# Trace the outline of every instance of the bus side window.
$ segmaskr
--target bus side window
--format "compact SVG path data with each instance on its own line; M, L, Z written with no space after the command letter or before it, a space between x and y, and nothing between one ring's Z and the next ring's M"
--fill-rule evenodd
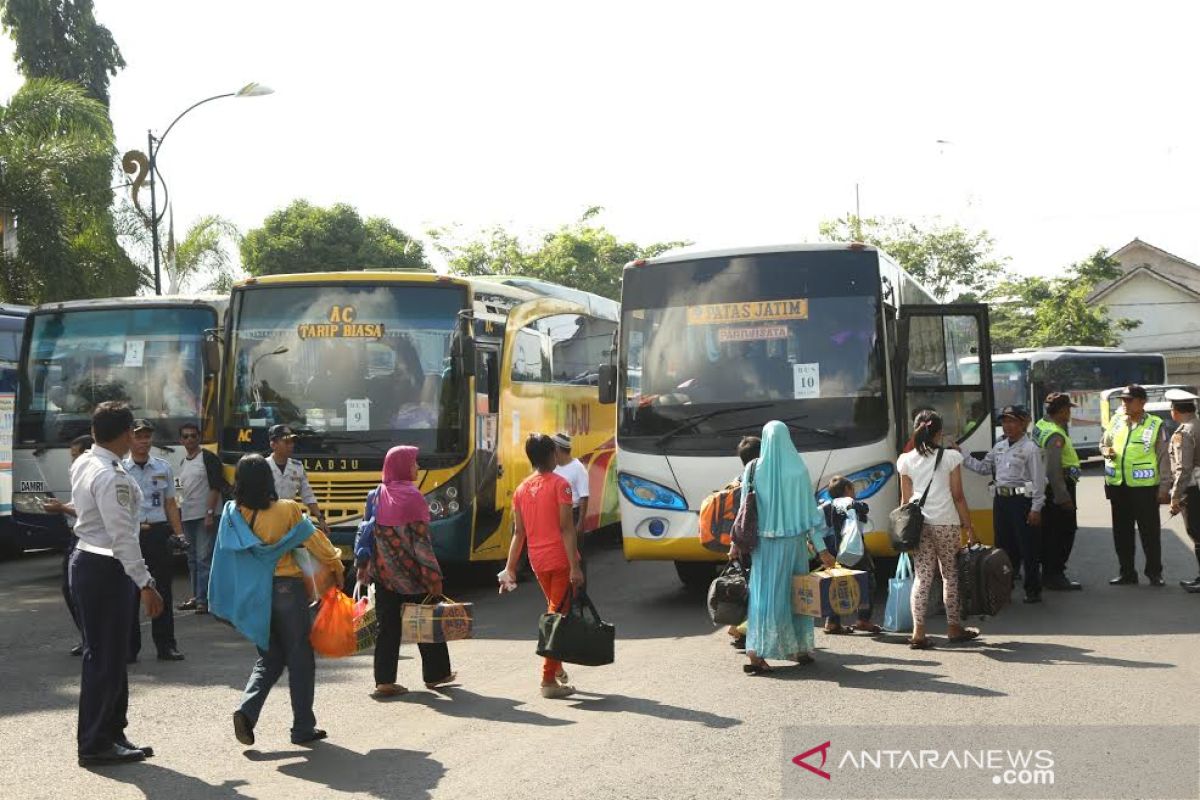
M486 414L496 414L499 410L499 375L497 367L497 352L493 350L478 349L477 354L477 367L476 378L477 394L486 394Z

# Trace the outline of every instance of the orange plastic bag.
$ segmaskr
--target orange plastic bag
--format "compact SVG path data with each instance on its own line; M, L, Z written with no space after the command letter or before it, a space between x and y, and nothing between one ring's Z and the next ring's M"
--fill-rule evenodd
M322 656L334 658L346 657L354 654L357 648L354 615L354 601L337 587L330 587L322 597L321 604L310 632L310 641L314 650Z

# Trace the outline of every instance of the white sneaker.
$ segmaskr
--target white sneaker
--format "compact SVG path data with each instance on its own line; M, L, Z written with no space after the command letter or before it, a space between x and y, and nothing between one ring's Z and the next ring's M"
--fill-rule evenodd
M566 684L541 685L541 693L543 698L552 699L562 699L573 695L576 691L574 687Z

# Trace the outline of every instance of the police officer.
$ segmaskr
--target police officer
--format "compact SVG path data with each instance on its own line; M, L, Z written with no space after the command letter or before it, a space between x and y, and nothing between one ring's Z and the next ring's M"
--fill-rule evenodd
M328 536L329 531L302 463L292 457L296 435L288 426L280 424L271 427L269 431L269 440L271 451L269 461L271 465L278 499L299 499L308 509L312 518Z
M1042 516L1042 560L1044 588L1057 591L1080 590L1082 585L1066 577L1066 568L1073 546L1077 528L1076 489L1081 473L1081 460L1075 450L1068 431L1074 404L1067 393L1054 392L1045 399L1045 416L1034 424L1034 441L1042 450L1044 457L1044 469L1047 480L1047 499Z
M1172 404L1172 417L1179 426L1171 437L1169 446L1173 481L1171 486L1170 510L1172 517L1183 512L1186 530L1193 542L1196 559L1200 565L1200 486L1196 461L1197 440L1200 435L1196 414L1198 397L1193 393L1178 389L1170 389L1163 397ZM1179 583L1184 589L1192 593L1200 593L1200 576L1193 580L1184 580Z
M180 512L176 499L173 470L167 461L150 454L155 427L146 419L136 419L133 426L130 455L123 460L123 468L138 485L142 494L139 512L141 550L165 604L165 611L152 622L152 634L159 661L180 661L185 658L178 650L175 638L171 587L173 564L170 542L173 534L179 541L185 541ZM131 634L130 661L136 661L141 647L141 630L135 613Z
M163 602L142 557L138 539L140 490L125 472L120 459L131 447L133 416L127 406L113 401L99 404L91 417L95 445L74 462L71 469L72 501L78 516L74 531L77 539L69 567L70 583L84 637L84 648L77 736L79 765L93 766L142 760L153 754L152 748L134 746L125 735L128 702L127 657L132 618L136 618L136 609L127 601L132 586L136 586L143 609L152 619L162 613Z
M1005 438L996 444L982 461L964 453L963 467L979 474L995 476L994 519L997 544L1008 554L1012 563L1024 571L1025 603L1041 603L1041 549L1038 531L1045 499L1045 476L1041 450L1026 434L1031 414L1022 406L1008 406L1003 409L1000 416Z
M1115 551L1119 559L1120 574L1108 582L1112 585L1132 585L1138 583L1135 560L1135 525L1140 535L1145 558L1145 573L1152 586L1164 586L1161 557L1161 525L1158 506L1168 504L1171 481L1168 444L1160 418L1145 412L1147 394L1144 387L1132 383L1120 394L1124 411L1113 416L1101 440L1101 453L1105 459L1106 493L1110 501Z

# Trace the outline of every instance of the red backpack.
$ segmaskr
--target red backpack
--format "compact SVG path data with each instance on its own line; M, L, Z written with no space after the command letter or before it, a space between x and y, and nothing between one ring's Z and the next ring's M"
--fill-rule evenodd
M710 494L702 501L699 513L699 537L702 545L707 549L721 553L728 553L730 548L732 527L740 504L741 494L741 484L740 479L728 484L723 488Z

